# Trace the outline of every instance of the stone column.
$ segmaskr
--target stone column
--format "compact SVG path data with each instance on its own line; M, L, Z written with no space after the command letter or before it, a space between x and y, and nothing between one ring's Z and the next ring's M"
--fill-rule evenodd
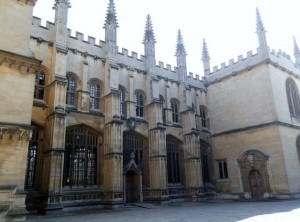
M105 124L104 129L104 158L103 181L104 203L109 208L115 208L119 206L124 203L123 198L124 193L123 192L123 124L123 120L122 122L118 116L114 116L113 120Z
M186 182L185 180L186 187L191 195L196 195L199 191L199 190L203 185L202 179L201 164L200 145L200 141L199 132L194 128L196 127L195 122L195 114L194 110L189 109L181 113L182 122L183 126L184 140L183 148L184 152L184 162L185 174Z
M150 178L150 190L148 200L156 202L161 202L169 200L168 188L167 175L167 162L166 139L166 129L161 125L159 125L155 128L149 130L149 135L148 139L149 143L149 164L150 174L149 172Z
M53 95L54 93L56 96L54 101L52 101L55 106L50 108L54 111L48 116L46 126L46 141L49 141L45 145L44 158L43 164L42 187L43 187L41 191L42 195L39 210L42 213L47 214L55 210L62 210L61 197L62 188L63 166L65 146L65 119L66 115L64 107L66 90L66 79L62 77L56 77L56 80L50 85L49 89L49 93Z

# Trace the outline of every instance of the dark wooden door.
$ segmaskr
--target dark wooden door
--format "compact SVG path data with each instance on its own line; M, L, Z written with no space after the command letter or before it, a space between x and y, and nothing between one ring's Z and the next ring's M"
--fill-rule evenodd
M138 178L138 174L135 172L131 172L133 171L126 173L126 202L129 203L138 202L139 196L139 186L138 182L139 182Z
M263 178L262 177L259 171L255 170L251 170L249 174L249 178L251 193L253 198L257 198L262 196L264 192Z

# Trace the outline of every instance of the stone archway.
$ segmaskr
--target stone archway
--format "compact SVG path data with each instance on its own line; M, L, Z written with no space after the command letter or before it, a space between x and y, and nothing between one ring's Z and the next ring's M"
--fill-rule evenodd
M270 191L269 177L267 169L267 161L269 157L261 151L252 149L253 150L249 150L242 154L238 160L240 168L241 173L241 177L243 185L244 192L246 192L250 193L252 198L259 198L263 197L264 193L269 193Z

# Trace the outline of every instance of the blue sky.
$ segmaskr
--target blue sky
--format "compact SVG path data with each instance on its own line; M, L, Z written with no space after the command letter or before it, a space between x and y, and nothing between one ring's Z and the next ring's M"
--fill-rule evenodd
M150 14L157 42L156 47L156 60L176 66L175 50L178 29L181 29L187 53L187 63L188 71L203 76L201 56L203 38L206 39L211 59L211 67L219 65L223 62L227 62L241 54L245 55L249 50L255 50L258 44L255 31L256 27L256 7L258 7L267 33L268 46L276 50L280 49L293 56L293 36L295 36L300 46L300 0L205 0L148 0L115 0L119 27L117 35L119 48L126 48L139 54L144 54L144 49L142 43L147 13ZM109 0L70 0L72 7L69 11L69 19L68 26L75 36L75 31L84 32L86 39L88 35L104 41L104 32L103 25ZM34 10L34 16L42 18L42 24L54 20L54 12L52 8L55 0L38 0Z

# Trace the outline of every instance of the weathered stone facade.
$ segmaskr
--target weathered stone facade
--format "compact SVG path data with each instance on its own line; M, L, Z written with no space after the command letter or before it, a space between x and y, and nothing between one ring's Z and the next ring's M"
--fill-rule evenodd
M256 54L249 52L247 58L240 57L238 62L231 61L227 67L224 63L221 69L210 70L210 59L205 41L203 47L204 80L186 74L186 53L181 32L178 32L176 53L177 65L174 69L161 63L156 66L155 53L155 39L150 16L147 16L144 40L145 52L140 56L133 52L129 55L127 49L118 50L116 38L118 25L114 1L109 1L105 23L105 40L98 43L90 36L86 42L81 32L72 37L67 29L70 0L56 0L54 5L55 13L55 22L42 27L40 19L32 16L32 9L36 1L1 0L0 19L14 17L13 25L9 19L1 28L0 55L0 206L0 216L8 220L12 218L24 219L27 210L36 209L43 213L62 209L66 207L96 204L112 208L121 206L125 203L149 201L158 203L169 202L175 199L204 199L206 191L226 192L230 198L265 198L272 197L283 198L297 196L300 191L300 172L299 157L300 149L299 128L300 104L298 91L300 70L300 52L295 44L296 65L286 54L269 50L260 16L257 11L259 46ZM21 27L17 29L7 28L16 24Z

